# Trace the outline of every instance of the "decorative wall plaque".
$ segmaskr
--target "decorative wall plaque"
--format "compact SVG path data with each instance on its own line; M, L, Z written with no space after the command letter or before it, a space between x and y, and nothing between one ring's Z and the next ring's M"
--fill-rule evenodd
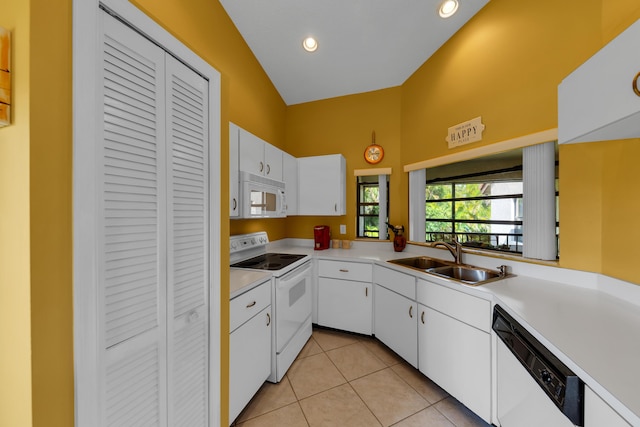
M481 123L481 116L448 128L448 134L446 140L450 149L452 148L482 140L482 133L485 129L485 125Z

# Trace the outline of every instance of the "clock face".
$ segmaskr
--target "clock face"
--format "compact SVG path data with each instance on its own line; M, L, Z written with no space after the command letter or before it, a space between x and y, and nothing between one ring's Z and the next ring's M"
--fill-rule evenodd
M375 164L381 161L384 155L384 152L381 146L374 144L366 148L364 155L366 161L371 164Z

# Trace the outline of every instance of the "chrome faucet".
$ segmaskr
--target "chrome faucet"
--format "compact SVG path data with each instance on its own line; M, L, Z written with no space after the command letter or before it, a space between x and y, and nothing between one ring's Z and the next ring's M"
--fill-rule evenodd
M434 247L443 246L448 249L451 254L454 258L456 264L462 264L462 245L458 241L454 239L453 245L443 241L436 241L430 246Z

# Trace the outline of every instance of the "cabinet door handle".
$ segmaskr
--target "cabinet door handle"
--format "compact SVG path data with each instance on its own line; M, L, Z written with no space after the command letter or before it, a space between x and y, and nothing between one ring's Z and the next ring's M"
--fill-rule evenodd
M187 323L192 323L198 320L199 316L198 312L197 311L193 311L188 315L187 319Z
M422 311L421 316L421 321L424 325L425 323L424 317L425 313L426 312Z
M366 287L365 290L365 296L368 297L368 287Z
M346 273L350 271L347 269L339 269L340 272L345 272Z
M263 172L264 168L264 164L263 162L259 162L260 168L259 166L259 171L262 172Z
M235 211L237 208L237 199L235 198L232 199L233 203L233 210Z
M270 173L270 166L268 163L266 166L266 174L269 175Z
M335 203L334 206L334 211L337 212L337 203Z
M413 306L410 306L409 310L409 314L410 318L413 318L412 312Z
M246 305L246 308L250 308L256 305L256 301L254 301Z
M640 96L640 90L638 87L638 80L640 77L640 71L635 77L633 80L633 85L632 83L633 89L636 95Z
M267 322L266 326L269 326L271 322L271 318L270 313L265 314L267 315Z

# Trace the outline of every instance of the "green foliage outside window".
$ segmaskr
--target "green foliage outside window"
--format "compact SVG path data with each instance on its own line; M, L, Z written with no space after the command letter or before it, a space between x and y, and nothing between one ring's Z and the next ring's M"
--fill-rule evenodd
M483 197L488 187L481 183L468 183L464 184L446 184L426 185L426 229L427 233L431 232L460 233L488 233L490 229L489 225L460 222L466 220L491 220L491 203L487 200L460 200L466 198ZM431 219L452 220L452 222L442 222L428 221ZM454 218L456 222L454 231L452 228ZM455 198L455 206L453 200Z

